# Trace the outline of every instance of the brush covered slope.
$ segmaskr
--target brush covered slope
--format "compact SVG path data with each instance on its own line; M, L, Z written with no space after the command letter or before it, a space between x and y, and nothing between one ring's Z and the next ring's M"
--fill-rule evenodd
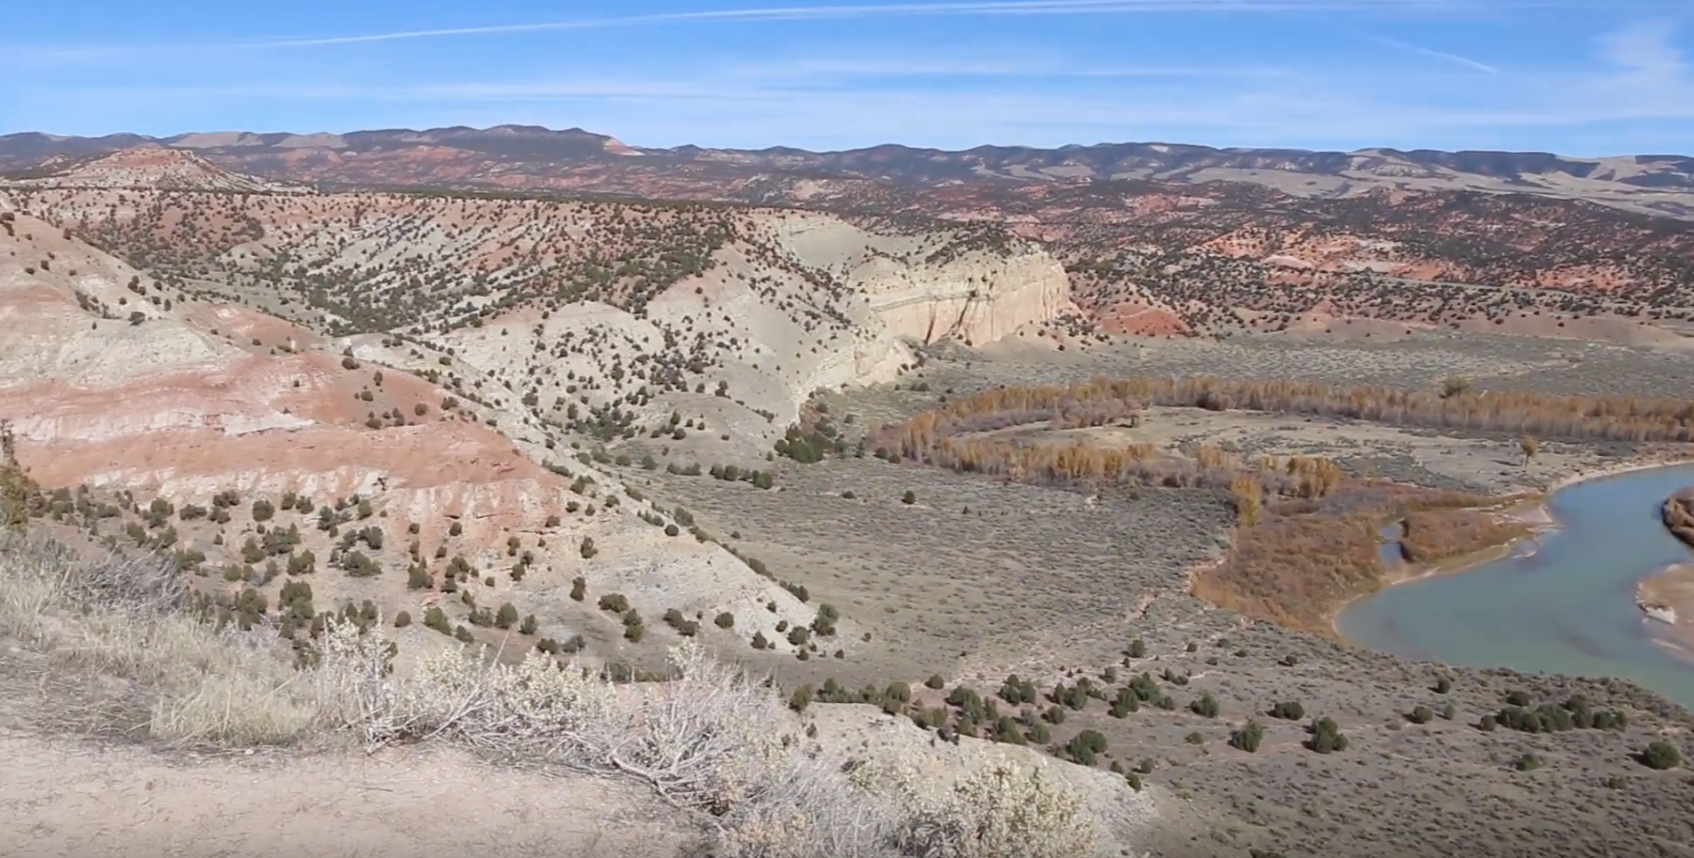
M724 201L829 210L886 224L895 215L1000 226L1045 244L1071 275L1075 302L1109 331L1144 334L1280 332L1378 338L1420 329L1481 330L1628 342L1671 341L1688 327L1694 308L1686 296L1694 278L1694 223L1686 157L1655 156L1586 160L1531 153L1354 152L1322 153L1129 144L1042 151L999 146L949 154L894 146L840 153L638 149L589 132L506 127L318 135L209 134L154 140L129 136L89 139L17 135L0 140L0 163L34 167L11 182L19 187L148 186L130 162L177 159L173 173L228 171L205 186L254 188L263 183L307 181L342 187L425 187ZM231 179L244 170L268 179Z
M774 676L784 704L814 719L824 746L834 714L864 704L884 713L858 734L864 747L1030 746L1138 794L1145 813L1129 844L1164 858L1321 854L1514 856L1530 848L1686 856L1687 778L1638 761L1651 743L1683 743L1689 714L1631 683L1418 663L1342 646L1328 623L1341 604L1394 580L1375 535L1383 521L1415 517L1409 565L1523 532L1506 503L1631 455L1686 456L1685 353L1476 334L1328 344L1270 333L1124 340L1096 330L1076 274L1005 225L873 209L843 214L750 206L436 193L254 194L58 187L4 193L9 413L31 476L30 524L72 541L168 554L225 629L288 636L304 663L326 652L339 620L395 639L398 683L483 642L505 663L558 653L658 696L669 647L686 641ZM1124 291L1120 316L1195 326L1195 302ZM473 741L484 724L452 728Z
M320 334L241 306L179 292L27 215L10 213L0 272L8 334L0 340L5 370L0 406L12 419L22 462L38 485L59 489L52 502L61 512L94 504L88 490L121 491L126 502L103 506L101 537L140 548L175 551L209 592L255 591L270 605L285 604L284 587L310 580L320 604L367 604L388 617L437 615L449 633L491 630L497 609L523 604L529 643L595 634L595 609L563 598L578 577L598 593L617 589L630 605L656 616L671 608L694 615L743 614L743 634L810 619L813 611L712 542L664 535L673 516L636 501L589 463L555 461L540 436L502 435L498 415L428 378L363 362Z
M641 454L646 465L725 461L768 490L760 469L814 390L890 381L917 363L911 348L944 337L989 341L1071 311L1063 269L1037 248L989 229L879 235L826 215L707 206L471 199L436 196L115 190L105 187L11 191L0 271L9 323L0 400L14 419L26 466L42 486L125 490L135 519L113 522L106 536L181 553L214 590L254 589L278 605L290 573L323 566L344 574L318 579L317 599L430 620L462 638L521 625L533 645L640 639L643 617L668 617L664 636L760 637L774 653L800 647L786 630L813 624L817 609L725 550L680 507L659 508L608 470ZM588 447L646 442L595 462ZM705 622L726 615L741 618L733 630Z
M759 465L814 388L892 380L917 360L911 349L943 335L988 340L1069 309L1062 268L1021 241L983 242L966 230L882 236L822 215L658 206L527 204L502 201L117 189L19 190L0 199L0 414L6 415L8 510L16 476L27 476L20 519L29 531L95 557L108 549L156 559L80 561L39 544L0 537L6 606L4 643L20 671L92 645L107 655L76 662L100 681L127 670L76 728L220 746L302 741L327 731L377 744L431 735L497 754L545 737L467 718L461 695L474 686L490 708L552 712L535 730L564 730L571 710L592 705L604 745L544 743L563 769L692 795L672 825L707 835L724 855L929 855L957 831L986 831L970 854L1120 854L1152 806L1122 778L968 741L941 748L908 719L862 707L808 707L805 701L712 665L700 645L743 657L852 659L871 640L852 621L724 547L683 508L647 501L605 443L661 438L681 462L692 432ZM599 678L540 699L547 657L574 658ZM672 760L676 716L701 729L693 757ZM31 725L68 702L55 698L0 715ZM1049 834L1026 837L1028 802L1047 807ZM631 756L632 737L650 720L655 756ZM897 806L854 784L915 790ZM660 831L640 855L677 847L677 831ZM49 748L13 742L19 758L47 760ZM407 765L473 777L433 758ZM100 848L112 832L96 828L77 842ZM773 488L750 467L749 492ZM167 783L162 801L192 801Z

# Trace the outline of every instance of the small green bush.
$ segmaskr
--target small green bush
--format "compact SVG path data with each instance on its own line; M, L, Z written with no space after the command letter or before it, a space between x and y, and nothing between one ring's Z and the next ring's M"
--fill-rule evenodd
M1233 731L1227 744L1240 750L1251 753L1257 751L1263 741L1263 728L1255 721L1250 720L1242 727Z
M1308 729L1312 737L1306 744L1309 749L1321 754L1343 751L1348 747L1348 740L1340 731L1338 725L1332 719L1325 717L1314 721Z
M810 685L802 685L794 690L789 699L790 708L797 712L804 712L812 702L813 692Z
M1648 744L1640 756L1640 761L1649 768L1656 770L1668 770L1680 766L1682 762L1682 756L1677 747L1665 741L1656 740Z

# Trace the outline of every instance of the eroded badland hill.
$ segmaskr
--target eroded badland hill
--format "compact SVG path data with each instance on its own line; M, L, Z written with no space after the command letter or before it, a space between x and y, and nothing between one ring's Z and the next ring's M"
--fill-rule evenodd
M177 149L146 148L56 165L0 189L0 409L8 423L6 555L4 740L28 773L0 787L6 854L59 856L113 848L116 829L83 829L35 795L144 777L170 815L131 846L331 854L467 847L523 854L1030 856L1689 854L1690 778L1651 747L1689 745L1690 714L1631 683L1415 663L1342 645L1330 622L1347 600L1529 532L1524 507L1559 480L1628 462L1687 457L1694 358L1676 331L1690 288L1685 226L1572 203L1429 193L1305 201L1244 188L946 190L915 199L872 188L814 210L735 203L316 189L252 177ZM316 799L286 784L341 781L371 793L345 834L310 834ZM276 773L236 834L213 834L219 805L195 790L237 795L255 771ZM274 747L243 763L203 759L184 777L182 751ZM1405 521L1404 561L1384 560L1378 532ZM579 810L566 825L531 801L551 791ZM411 801L433 806L431 826L394 828ZM87 740L143 742L95 759ZM736 679L726 664L773 676L770 685ZM353 763L346 745L382 749Z

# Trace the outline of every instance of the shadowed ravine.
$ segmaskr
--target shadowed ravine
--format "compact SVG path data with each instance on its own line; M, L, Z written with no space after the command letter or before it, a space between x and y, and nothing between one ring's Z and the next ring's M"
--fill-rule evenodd
M1661 524L1660 507L1670 493L1694 481L1694 464L1625 473L1580 483L1556 493L1547 505L1561 528L1527 540L1509 556L1460 574L1420 580L1393 587L1351 606L1337 620L1338 631L1359 645L1419 659L1587 676L1614 676L1639 682L1686 706L1694 706L1694 665L1677 658L1654 641L1655 629L1633 602L1636 583L1669 564L1689 561L1689 550Z

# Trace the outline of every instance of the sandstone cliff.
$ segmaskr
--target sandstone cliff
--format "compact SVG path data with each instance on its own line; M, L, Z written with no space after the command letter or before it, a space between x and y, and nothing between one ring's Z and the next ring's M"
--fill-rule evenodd
M997 341L1028 325L1043 323L1078 310L1070 300L1068 277L1060 264L1044 251L1024 247L1008 257L980 250L936 266L908 266L883 257L869 260L849 273L849 280L870 299L870 305L892 334L928 344L946 337L972 346Z
M966 234L942 231L905 235L881 235L834 218L808 214L785 214L769 224L771 232L803 262L830 271L860 296L890 335L928 344L947 337L971 345L982 345L1008 336L1023 326L1047 322L1079 311L1069 298L1070 282L1061 264L1037 245L1016 239L1001 247L971 247Z

